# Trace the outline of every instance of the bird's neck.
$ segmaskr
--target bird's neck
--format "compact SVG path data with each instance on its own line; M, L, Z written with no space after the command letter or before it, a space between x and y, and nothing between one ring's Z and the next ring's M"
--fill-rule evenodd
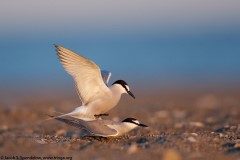
M129 132L138 126L134 125L136 124L133 124L124 122L120 125L122 125L121 129L121 133L122 133L124 134Z
M124 93L125 93L125 92L124 88L120 85L119 84L115 84L110 87L111 91L115 94L119 94L120 95Z

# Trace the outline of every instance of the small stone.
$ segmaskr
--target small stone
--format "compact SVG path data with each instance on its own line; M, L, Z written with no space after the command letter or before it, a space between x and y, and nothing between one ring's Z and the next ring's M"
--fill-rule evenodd
M191 133L191 135L197 137L199 135L196 133Z
M225 133L224 138L228 138L230 137L226 134Z
M237 143L233 146L236 148L238 148L239 147L240 149L240 143Z
M188 137L188 141L192 142L193 143L197 142L197 140L193 137Z
M40 144L46 144L48 143L44 140L46 139L40 138L42 139L35 139L35 143L36 142Z
M240 147L236 147L238 148L232 148L227 151L226 154L234 154L240 152Z
M73 131L70 131L66 132L66 137L71 137L76 133Z
M237 126L232 126L231 125L230 130L236 130L237 128Z
M225 147L234 147L235 143L229 142L227 143L226 143L222 146Z
M56 131L56 134L59 135L65 135L66 134L66 130L60 129Z
M219 132L219 136L220 138L224 137L224 134L220 133Z
M148 140L147 138L140 138L135 142L138 144L143 144L149 141Z
M234 139L234 143L240 143L240 139L236 139L235 141Z
M174 128L180 129L181 128L184 126L184 123L176 123L174 126Z
M160 137L156 139L156 142L160 144L162 144L167 140L165 138L161 137Z
M212 117L208 117L207 119L206 117L206 122L209 123L213 123L217 121L216 118Z
M200 127L204 127L204 124L201 122L191 122L189 123L191 126Z
M213 139L214 142L220 142L220 139L216 137L216 138Z
M217 133L226 131L226 129L224 128L220 128L214 131L217 132Z
M79 134L78 133L74 133L71 138L78 138L79 136Z
M182 158L180 154L178 154L180 153L173 149L169 149L167 150L166 151L163 156L163 160L182 160Z
M144 149L149 149L150 147L150 145L148 144L144 144L146 145L140 146Z
M226 129L229 129L231 127L229 126L231 125L228 124L224 125L225 130Z
M240 124L238 124L237 128L237 132L238 130L240 133Z
M132 145L128 148L127 153L129 154L133 154L137 152L138 151L138 147L137 144L133 143L135 144L130 144Z

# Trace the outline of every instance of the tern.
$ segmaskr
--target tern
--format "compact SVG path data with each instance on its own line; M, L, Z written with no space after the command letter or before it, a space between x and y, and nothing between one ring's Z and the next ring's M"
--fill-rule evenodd
M121 122L112 121L112 120L97 119L89 121L79 120L74 120L66 119L58 117L51 116L49 115L51 117L67 124L81 129L85 129L89 134L89 136L95 136L108 137L112 137L121 136L129 132L139 126L142 127L148 127L147 125L140 123L137 119L133 118L127 118Z
M69 116L87 121L96 119L98 116L109 115L105 113L107 112L116 106L120 99L122 94L126 93L135 98L128 85L124 80L118 80L113 83L112 86L108 87L108 82L111 76L111 72L103 70L100 70L99 66L92 61L68 49L58 45L55 45L58 56L64 68L67 72L69 74L73 77L78 94L82 103L82 105L76 108L71 112L60 116L60 117L65 116Z

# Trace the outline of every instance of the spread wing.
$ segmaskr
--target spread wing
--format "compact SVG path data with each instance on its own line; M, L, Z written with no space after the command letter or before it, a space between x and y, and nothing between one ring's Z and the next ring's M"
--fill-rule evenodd
M108 85L109 80L111 76L111 72L105 70L101 70L101 75L103 80L106 85Z
M101 74L100 69L94 62L89 60L78 54L68 49L58 45L55 45L59 58L64 68L73 78L75 82L76 88L83 105L86 104L94 99L97 94L101 94L101 92L104 92L107 88L103 81Z

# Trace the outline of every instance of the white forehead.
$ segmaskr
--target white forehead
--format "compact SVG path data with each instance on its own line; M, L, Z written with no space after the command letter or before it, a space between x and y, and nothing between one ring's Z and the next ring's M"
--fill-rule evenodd
M130 89L128 85L125 85L125 87L126 87L129 92L130 90Z
M139 124L139 121L137 120L134 120L132 121L136 123Z

